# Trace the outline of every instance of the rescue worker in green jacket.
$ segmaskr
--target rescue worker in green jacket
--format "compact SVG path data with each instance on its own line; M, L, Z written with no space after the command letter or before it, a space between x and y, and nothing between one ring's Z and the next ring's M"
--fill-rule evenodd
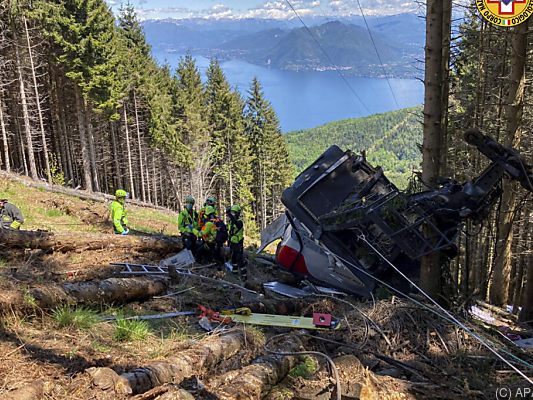
M197 244L197 238L199 234L198 227L198 214L194 208L195 200L192 196L188 196L185 200L185 207L180 213L178 217L178 228L181 235L183 244L185 248L189 250L196 256Z
M111 204L110 210L111 214L111 220L113 224L114 232L115 234L126 235L129 233L127 216L125 206L126 199L127 195L126 191L122 189L118 189L115 193L116 198Z
M241 205L236 204L226 209L226 215L228 219L228 240L231 252L231 261L233 269L233 272L239 272L243 280L246 281L247 277L247 270L244 258L244 224L241 218Z
M218 211L216 208L216 199L214 196L211 196L207 197L203 207L199 210L198 217L198 228L201 229L208 220L209 218L206 212L207 207L213 207L216 216L218 217Z
M222 253L222 248L228 237L227 228L225 224L216 214L216 209L211 206L205 206L205 213L207 220L201 230L202 244L203 242L202 256L206 262L214 261L217 262L221 268L224 261Z
M9 203L7 199L0 199L0 228L18 230L24 222L24 218L20 209L13 204Z

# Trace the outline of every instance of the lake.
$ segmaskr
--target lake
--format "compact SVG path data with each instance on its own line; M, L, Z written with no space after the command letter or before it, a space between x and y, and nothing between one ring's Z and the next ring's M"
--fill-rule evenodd
M366 116L422 104L424 93L423 83L414 79L388 79L396 97L395 101L386 79L376 78L346 77L347 84L336 71L313 72L300 72L284 71L255 65L239 60L233 60L220 63L230 84L246 96L253 77L257 77L262 85L266 97L271 103L279 118L283 132L314 127L329 122L342 119ZM174 70L178 64L181 54L154 50L153 55L161 63L168 62ZM209 64L209 60L201 56L195 56L198 67L205 80L205 72Z

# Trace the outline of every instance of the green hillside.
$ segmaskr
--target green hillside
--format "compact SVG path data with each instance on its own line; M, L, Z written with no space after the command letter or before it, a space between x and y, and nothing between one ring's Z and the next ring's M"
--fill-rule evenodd
M286 136L292 161L299 173L311 163L326 149L331 145L336 144L345 150L350 149L356 152L366 150L368 160L374 165L382 165L388 177L401 187L403 187L414 168L418 168L421 158L419 147L422 141L421 107L414 107L381 114L377 114L367 117L342 120L330 123L314 128L290 132Z

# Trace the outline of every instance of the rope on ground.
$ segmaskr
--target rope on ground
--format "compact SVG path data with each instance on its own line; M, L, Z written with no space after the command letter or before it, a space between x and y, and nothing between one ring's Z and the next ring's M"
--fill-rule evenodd
M332 358L325 354L320 352L314 351L290 352L280 352L272 350L268 348L268 344L275 339L285 336L287 334L280 334L270 337L265 343L264 348L266 352L273 354L285 356L296 355L313 355L322 357L326 359L330 365L333 373L336 384L336 396L337 400L342 400L342 392L341 383L339 377L338 370Z

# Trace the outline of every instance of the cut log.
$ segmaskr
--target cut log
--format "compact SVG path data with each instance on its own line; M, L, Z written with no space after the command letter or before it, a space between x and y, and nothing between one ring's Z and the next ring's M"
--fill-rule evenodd
M178 384L185 379L198 374L203 370L209 370L221 361L228 359L236 355L242 347L244 343L244 336L243 332L239 330L220 336L212 336L190 348L181 352L174 357L167 358L164 360L153 362L145 366L120 375L120 380L127 383L127 391L135 394L144 393L153 388L167 383ZM115 380L119 381L118 374Z
M44 398L44 381L38 380L29 385L4 394L3 397L4 400L38 400Z
M81 251L107 249L129 250L133 250L141 252L156 252L162 255L180 251L182 247L180 238L160 237L153 237L130 235L124 236L120 235L102 234L78 233L57 233L37 231L19 231L2 229L0 232L0 242L2 246L13 248L21 248L38 249L62 252Z
M401 398L406 400L415 399L410 393L409 383L405 381L388 376L381 376L373 373L363 366L357 357L350 355L346 355L333 359L340 377L343 398L363 400L386 399L390 399Z
M234 370L213 379L206 385L210 393L215 394L218 399L223 400L244 400L261 399L279 382L284 379L297 362L298 357L295 355L282 355L271 354L257 358L249 365L239 370ZM301 350L302 344L299 338L295 335L288 335L283 342L276 350L282 353L295 352Z
M132 400L195 400L194 396L189 392L184 389L180 388L175 385L166 384L152 389L142 394L132 397Z
M27 292L35 301L38 306L44 309L51 308L61 304L74 304L81 303L85 304L96 303L101 304L124 303L135 300L143 300L164 293L167 289L167 281L163 278L137 277L130 278L111 278L99 281L88 281L72 283L66 283L62 285L50 284L46 286L31 289Z

